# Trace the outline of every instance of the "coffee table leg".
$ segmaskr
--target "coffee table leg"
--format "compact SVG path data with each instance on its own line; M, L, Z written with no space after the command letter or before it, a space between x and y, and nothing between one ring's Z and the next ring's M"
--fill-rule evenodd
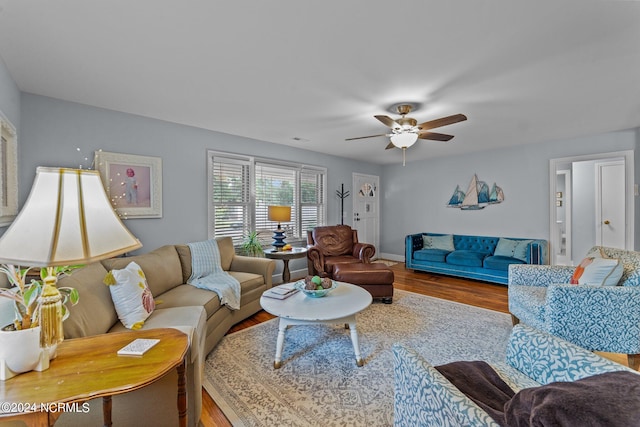
M355 321L348 323L349 326L351 339L356 359L357 366L360 367L364 365L364 362L362 358L360 353L358 336Z
M276 348L276 352L274 364L274 368L278 370L281 366L281 362L283 346L284 342L285 332L287 328L287 323L285 319L281 318L280 317Z

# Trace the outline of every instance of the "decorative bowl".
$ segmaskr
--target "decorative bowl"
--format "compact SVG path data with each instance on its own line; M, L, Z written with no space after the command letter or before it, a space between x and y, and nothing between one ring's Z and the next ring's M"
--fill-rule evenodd
M308 296L314 298L318 298L326 296L330 292L338 287L338 283L336 281L332 281L332 287L324 289L316 290L311 290L305 289L305 284L304 280L300 280L294 283L294 287Z

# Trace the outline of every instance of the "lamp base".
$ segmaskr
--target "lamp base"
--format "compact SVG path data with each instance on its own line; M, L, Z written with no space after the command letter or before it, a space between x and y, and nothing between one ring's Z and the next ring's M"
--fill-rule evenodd
M272 246L274 246L275 250L278 251L282 251L284 246L286 245L285 240L286 236L284 230L280 228L279 228L274 231L273 238Z

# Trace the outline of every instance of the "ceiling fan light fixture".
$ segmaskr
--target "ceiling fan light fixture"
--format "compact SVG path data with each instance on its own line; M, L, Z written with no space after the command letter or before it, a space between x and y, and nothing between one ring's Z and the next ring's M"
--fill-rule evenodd
M414 132L405 132L401 133L398 133L391 135L390 140L396 147L401 148L408 148L412 146L416 142L418 138L418 134Z

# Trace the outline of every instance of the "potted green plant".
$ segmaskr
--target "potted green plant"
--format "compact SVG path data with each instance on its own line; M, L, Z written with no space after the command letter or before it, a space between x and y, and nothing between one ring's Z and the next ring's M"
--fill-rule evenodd
M53 276L58 277L66 275L80 266L70 266L42 268L40 274L41 280L31 279L27 284L28 274L31 268L21 268L10 264L0 266L0 273L4 273L12 287L8 288L0 288L0 297L11 300L14 314L14 322L8 325L0 325L0 360L2 368L0 372L0 380L5 380L14 376L19 373L35 369L42 370L48 368L49 355L44 355L40 346L40 321L39 316L45 277ZM79 295L76 289L68 287L59 287L58 290L62 298L62 320L66 319L69 314L65 304L68 300L73 306L79 301Z
M3 325L1 330L5 331L29 329L39 326L39 311L43 286L43 281L45 277L53 275L59 278L82 266L66 266L42 268L40 274L41 280L31 279L30 283L26 283L27 277L31 268L21 268L10 264L0 266L0 273L4 273L13 287L11 288L0 288L0 297L4 297L13 301L15 313L15 319L13 324L9 325ZM74 306L79 300L79 295L76 289L68 287L57 287L63 299L62 310L63 320L67 318L69 314L65 304L68 300Z
M262 245L258 237L258 231L251 231L245 238L242 243L241 248L243 254L248 256L259 257L263 257L264 253Z

